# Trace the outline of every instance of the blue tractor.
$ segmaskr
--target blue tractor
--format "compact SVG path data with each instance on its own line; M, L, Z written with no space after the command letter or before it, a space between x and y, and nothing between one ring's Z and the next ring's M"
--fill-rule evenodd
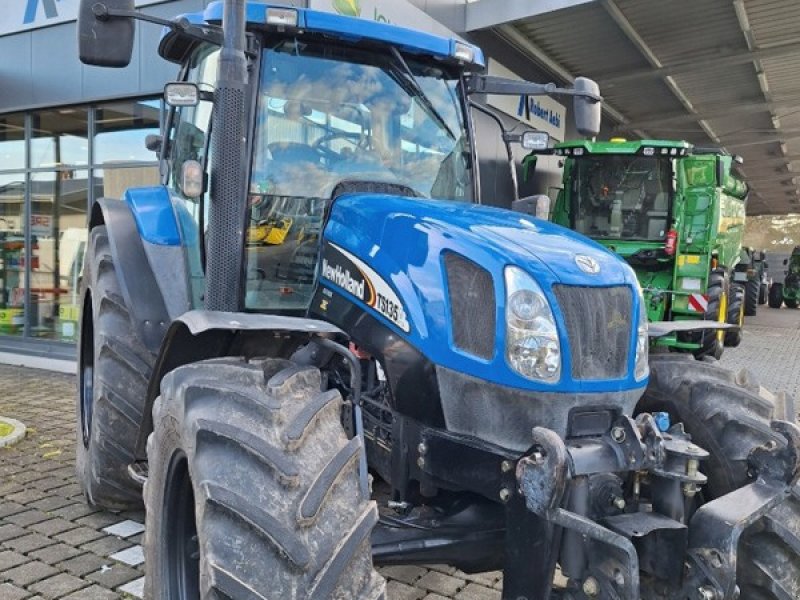
M504 569L503 599L672 599L797 598L800 581L796 483L800 439L788 397L769 395L750 379L675 356L648 361L648 325L635 275L625 263L586 238L521 212L483 206L472 118L473 94L573 94L578 130L588 137L598 133L600 98L593 82L579 78L571 89L484 77L482 52L469 44L387 25L304 9L231 0L170 21L136 13L133 0L82 0L79 21L80 58L87 64L124 67L130 60L136 18L163 24L159 55L181 66L179 80L164 89L169 112L161 135L146 140L161 160L162 185L128 190L122 199L98 199L90 214L90 242L84 267L79 357L77 469L88 502L115 510L146 505L146 595L153 599L385 599L385 584L375 565L445 562L467 571Z

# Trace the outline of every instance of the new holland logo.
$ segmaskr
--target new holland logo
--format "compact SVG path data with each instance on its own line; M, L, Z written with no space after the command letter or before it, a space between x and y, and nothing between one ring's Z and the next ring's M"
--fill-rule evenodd
M584 255L575 255L574 259L576 264L580 270L588 274L598 274L600 271L600 266L598 262L590 256Z
M322 265L322 276L332 281L337 285L360 299L365 301L365 282L363 278L358 280L353 277L348 269L343 269L341 265L332 266L327 259L323 258Z

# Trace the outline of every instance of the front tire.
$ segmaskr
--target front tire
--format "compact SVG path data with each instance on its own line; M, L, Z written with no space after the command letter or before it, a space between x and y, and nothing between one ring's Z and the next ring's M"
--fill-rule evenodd
M748 280L745 285L744 316L756 316L759 303L759 300L761 284L758 280Z
M726 280L724 270L716 269L710 273L706 294L708 298L708 305L702 319L709 321L724 322L726 315L722 313L725 294ZM700 344L700 348L691 351L698 361L706 356L718 359L722 357L724 335L716 330L704 330L704 331L679 334L678 339L683 342Z
M767 304L768 300L768 285L765 283L761 283L759 287L759 295L758 304L761 305Z
M89 503L104 508L117 510L141 508L142 503L141 490L128 475L127 468L134 460L134 452L142 419L148 383L155 358L140 342L133 327L130 314L121 291L118 277L111 253L106 226L97 226L91 232L83 272L83 304L79 344L79 366L78 370L76 468L78 481Z
M360 438L347 439L340 421L341 397L337 391L321 392L320 371L276 359L257 362L228 358L208 360L181 367L165 376L153 410L155 428L148 441L149 477L144 491L147 510L145 549L147 566L146 597L159 600L212 599L373 599L385 597L385 582L373 569L369 535L378 518L375 504L363 495L356 472L362 450Z
M781 308L783 301L783 284L779 283L773 283L769 290L769 296L768 300L770 308Z
M747 458L753 449L771 442L784 446L788 442L770 428L772 420L796 421L793 397L782 393L773 394L758 385L750 373L744 370L737 374L708 363L684 360L678 355L651 356L651 372L649 385L637 409L641 412L666 411L674 422L682 422L693 441L711 453L702 470L709 478L702 492L706 500L715 499L750 483ZM800 492L796 486L793 493L744 533L739 544L737 562L737 582L741 589L741 598L751 600L783 600L800 597Z
M746 292L744 287L738 284L734 284L730 286L726 323L737 326L737 330L725 330L724 343L726 347L738 347L741 343L743 335L743 327L745 311Z

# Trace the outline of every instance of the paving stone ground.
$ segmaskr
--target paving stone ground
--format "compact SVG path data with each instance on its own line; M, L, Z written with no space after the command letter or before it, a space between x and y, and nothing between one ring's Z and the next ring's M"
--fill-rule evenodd
M142 513L109 513L86 506L74 477L75 426L73 377L36 370L0 365L0 415L21 420L30 428L27 436L19 445L0 449L0 600L105 600L141 597L144 568L140 561ZM749 368L765 386L800 396L800 311L762 309L762 315L748 321L743 343L738 349L727 349L721 363L731 369ZM391 566L380 570L388 580L389 600L499 600L502 583L500 572L469 575L447 566Z

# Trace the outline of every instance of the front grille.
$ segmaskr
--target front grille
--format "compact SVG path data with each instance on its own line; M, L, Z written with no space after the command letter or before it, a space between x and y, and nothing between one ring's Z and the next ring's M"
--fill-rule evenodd
M564 317L569 341L572 366L572 377L576 380L598 380L624 377L627 371L632 323L632 291L627 285L607 288L554 285L553 289Z
M455 253L449 252L444 257L447 279L451 324L455 346L478 357L489 359L494 355L496 320L496 308L493 281L490 273L475 263Z

